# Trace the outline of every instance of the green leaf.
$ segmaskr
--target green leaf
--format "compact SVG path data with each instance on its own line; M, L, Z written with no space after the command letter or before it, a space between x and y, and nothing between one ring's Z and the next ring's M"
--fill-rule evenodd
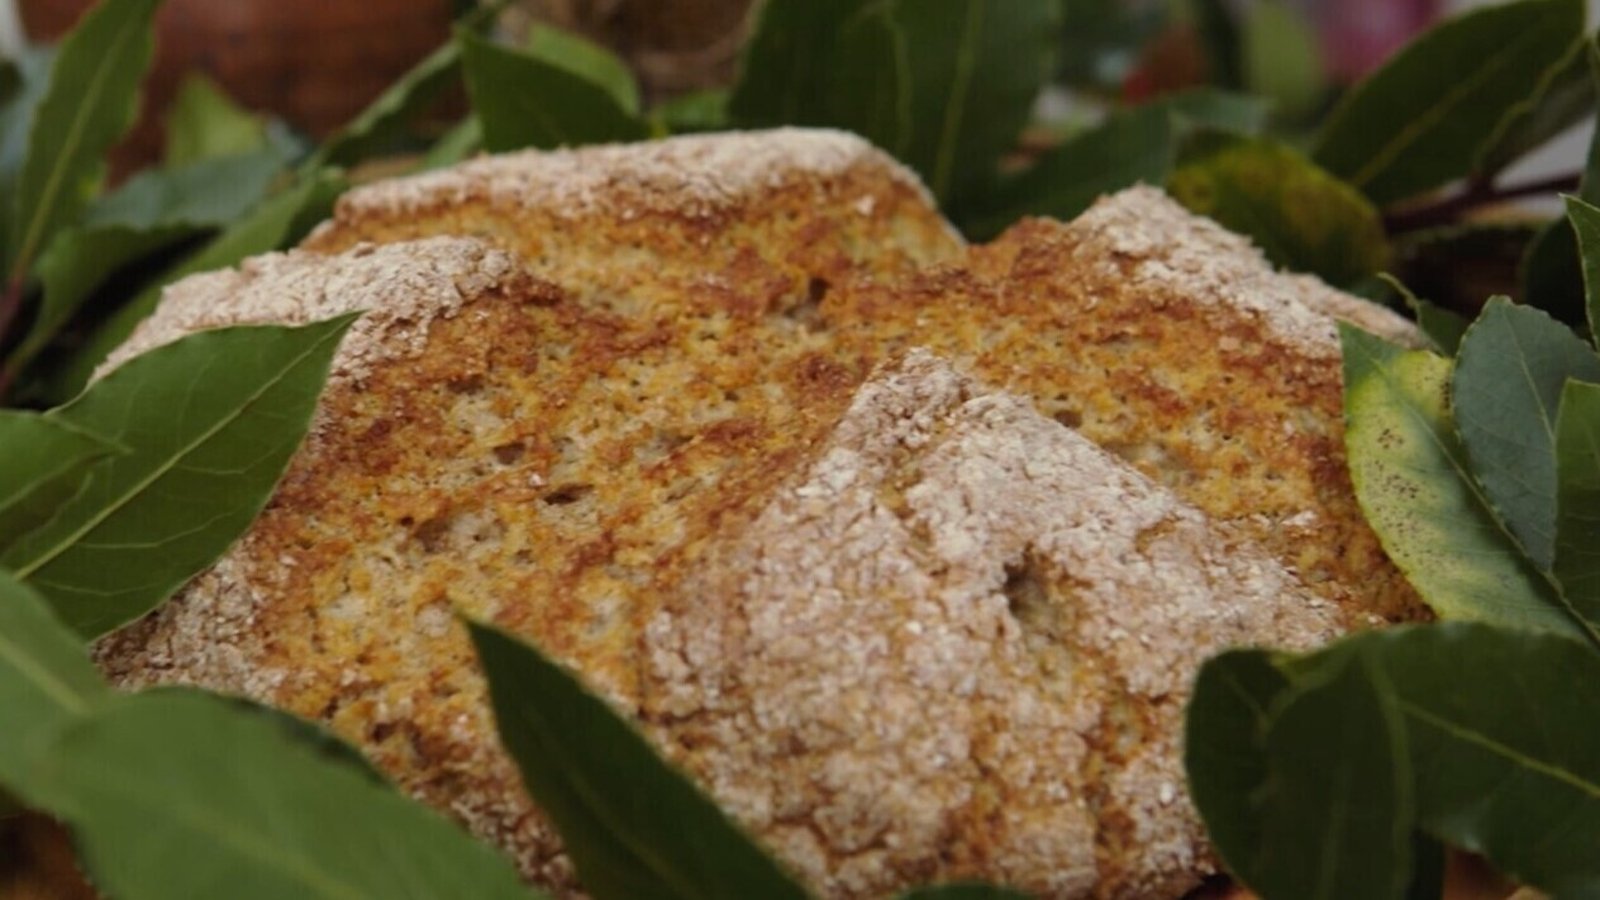
M1265 98L1204 87L1186 90L1165 96L1147 105L1168 110L1180 119L1181 123L1190 127L1200 127L1236 134L1250 136L1258 134L1265 128L1271 104Z
M51 615L45 601L4 571L0 571L0 709L4 710L6 727L0 730L0 783L15 785L63 725L88 713L109 694L80 640Z
M121 450L117 445L57 419L27 412L0 409L0 458L6 461L0 469L0 554L24 534L48 521L68 500L83 488L90 465Z
M1565 596L1576 612L1594 627L1600 630L1600 386L1568 381L1562 393L1556 424L1557 509L1554 572Z
M1566 52L1547 66L1538 88L1509 111L1485 145L1474 166L1474 173L1481 177L1491 178L1514 162L1593 114L1596 101L1596 87L1590 71L1588 56L1593 39L1587 36L1573 38Z
M1590 299L1597 292L1586 288L1594 279L1581 259L1584 247L1600 247L1597 241L1594 205L1600 202L1600 130L1591 139L1577 197L1590 208L1575 213L1573 202L1567 202L1567 216L1547 225L1529 245L1522 260L1519 273L1524 302L1548 311L1574 326L1587 321L1591 336L1595 334L1596 302ZM1588 67L1592 85L1600 86L1600 50L1593 41L1586 43ZM1590 230L1581 243L1575 235L1581 217Z
M604 89L624 112L637 117L640 111L639 89L633 74L625 63L608 50L576 34L541 23L536 22L530 29L526 46L529 55L566 71Z
M1070 221L1101 196L1140 183L1163 183L1173 164L1176 152L1175 123L1166 108L1151 106L1115 114L1100 126L1074 137L1047 153L1033 167L1001 184L991 195L983 213L962 221L963 230L974 239L983 240L998 234L1023 215L1042 215Z
M668 133L691 133L724 130L729 127L730 117L728 108L730 93L724 89L708 89L687 93L670 99L656 106L652 112L652 119L659 123L662 130Z
M1521 0L1467 12L1439 25L1395 55L1383 67L1352 88L1330 116L1319 136L1312 158L1381 205L1404 199L1469 174L1507 115L1538 90L1552 61L1560 57L1583 26L1583 0Z
M418 898L527 898L538 895L524 889L509 862L429 809L377 784L281 731L273 720L243 711L227 700L195 691L167 690L114 698L97 713L69 723L16 789L30 802L71 824L84 863L105 893L128 900L225 895L238 898Z
M1462 339L1452 381L1451 404L1454 420L1475 476L1497 517L1537 567L1549 572L1553 559L1556 503L1555 420L1562 389L1568 378L1600 382L1600 357L1569 329L1537 310L1494 297Z
M1582 278L1585 289L1585 309L1591 335L1600 337L1600 208L1578 198L1568 197L1565 203L1572 232L1576 237L1576 252L1581 265Z
M1260 650L1231 650L1209 660L1200 668L1186 713L1184 757L1192 798L1204 821L1215 849L1229 870L1252 884L1260 881L1256 868L1264 835L1256 800L1269 778L1266 736L1271 713L1291 686L1288 679L1273 663L1271 654Z
M984 884L957 883L953 884L917 888L899 895L899 900L1026 900L1030 895L1010 889Z
M1274 264L1298 271L1315 273L1332 284L1347 284L1382 269L1388 262L1388 247L1380 214L1363 196L1328 174L1289 146L1271 139L1202 134L1191 140L1166 183L1172 196L1190 210L1213 219L1229 229L1249 236Z
M907 41L893 14L893 4L881 3L864 7L839 25L834 62L829 71L831 85L824 98L823 122L831 126L855 132L897 157L908 158L915 136L913 132L912 85Z
M941 203L955 211L994 184L1001 156L1015 147L1018 134L1029 119L1037 95L1049 79L1055 63L1054 49L1060 25L1061 4L1036 0L897 0L892 7L903 39L910 82L911 138L903 158L918 171Z
M86 226L121 226L150 229L175 224L212 227L229 224L258 203L284 167L279 153L269 148L259 148L239 154L208 158L193 163L162 170L148 170L127 181L121 188L89 207L83 220Z
M182 82L166 114L165 161L169 167L179 167L214 158L234 156L262 149L268 144L267 126L264 118L240 107L213 82L202 74L190 73Z
M1443 618L1482 620L1513 627L1546 630L1574 636L1582 634L1549 583L1524 556L1496 520L1470 473L1466 456L1446 409L1452 363L1425 351L1406 351L1350 326L1340 324L1345 392L1346 446L1349 469L1359 503L1386 552L1430 607Z
M192 335L127 362L52 416L120 443L129 451L96 465L89 484L44 527L28 535L0 557L0 562L45 596L65 622L85 638L101 635L146 613L221 554L260 512L306 431L333 354L354 315L298 328L270 326L228 328Z
M1268 776L1254 799L1260 810L1260 856L1244 876L1247 883L1269 900L1334 900L1357 897L1375 900L1401 900L1411 879L1411 840L1414 818L1413 778L1406 746L1406 730L1382 671L1354 655L1330 658L1330 663L1318 669L1316 680L1304 679L1273 714L1265 738Z
M432 170L456 164L481 151L483 139L481 125L475 116L469 116L436 140L425 155L420 168L424 170Z
M458 79L460 71L460 47L453 41L443 45L410 69L348 123L326 141L304 166L303 171L314 171L330 166L348 166L365 159L393 143L413 119L444 93Z
M648 133L644 124L621 107L606 89L564 69L514 50L496 45L463 30L457 34L465 77L474 112L483 129L484 147L494 153L530 147L546 148L644 139Z
M1247 6L1241 29L1244 85L1252 93L1269 99L1277 110L1288 117L1301 117L1314 110L1321 100L1326 87L1319 43L1315 32L1296 7L1288 3L1268 0Z
M659 758L644 738L569 673L530 646L493 627L468 620L468 626L490 688L491 699L502 743L518 764L531 797L557 826L586 891L598 900L646 897L691 900L722 898L804 898L807 893L688 780Z
M767 0L760 4L750 38L746 43L740 75L727 104L734 121L743 126L829 125L830 96L841 90L833 74L837 67L840 26L869 5L872 0ZM894 60L884 60L884 65L895 65Z
M1600 720L1600 692L1587 687L1600 684L1600 656L1591 647L1559 637L1515 632L1459 623L1367 633L1348 641L1385 671L1405 722L1415 776L1417 817L1425 830L1455 847L1482 854L1503 874L1559 897L1591 897L1600 892L1600 750L1592 723Z
M96 367L154 310L166 285L192 274L232 267L249 257L281 248L295 241L326 215L345 186L342 176L332 170L308 174L286 190L267 199L190 256L167 271L109 317L93 332L83 347L64 368L53 374L47 389L50 398L58 404L82 391Z
M152 17L161 0L106 0L89 11L58 48L47 89L37 109L11 210L7 267L13 279L26 270L61 226L75 219L103 175L102 155L134 123L139 87L152 53Z
M1238 90L1244 87L1242 35L1237 21L1226 0L1194 0L1191 4L1197 32L1205 50L1210 80L1221 87L1230 90Z
M1465 317L1419 297L1398 279L1386 273L1380 273L1379 278L1397 292L1416 318L1419 330L1428 338L1436 350L1448 357L1454 356L1470 323Z
M36 265L36 274L43 286L42 300L29 333L6 361L7 371L20 371L64 327L89 296L121 268L209 228L235 220L259 201L283 166L275 151L264 150L242 156L207 160L179 169L149 171L130 180L124 187L89 209L83 225L60 230Z

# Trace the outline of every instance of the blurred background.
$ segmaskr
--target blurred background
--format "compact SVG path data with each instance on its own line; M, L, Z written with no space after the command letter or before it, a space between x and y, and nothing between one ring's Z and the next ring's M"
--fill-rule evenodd
M1058 87L1041 100L1040 121L1056 134L1093 121L1109 101L1141 102L1184 87L1210 83L1271 97L1280 129L1292 135L1298 124L1308 129L1340 91L1437 18L1489 0L1059 0L1066 9ZM448 36L451 20L473 4L459 0L362 0L358 3L317 0L168 0L160 18L158 60L141 126L116 159L124 172L161 157L161 115L190 73L202 72L245 107L279 118L291 129L316 139L337 127ZM728 84L735 74L752 0L523 0L509 4L500 19L500 30L514 37L538 19L578 32L617 51L635 71L650 102ZM53 41L72 25L92 0L0 0L0 55L18 55L28 43ZM1583 156L1589 125L1580 126L1510 174L1534 176L1572 167ZM1229 19L1238 63L1221 72L1209 64L1217 16ZM1600 14L1600 0L1590 0L1592 18Z

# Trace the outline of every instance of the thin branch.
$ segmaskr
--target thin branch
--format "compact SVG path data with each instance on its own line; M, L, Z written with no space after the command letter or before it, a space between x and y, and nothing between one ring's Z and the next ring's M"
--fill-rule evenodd
M1582 173L1569 173L1524 184L1499 188L1486 181L1471 181L1462 192L1439 201L1390 213L1384 216L1385 229L1392 235L1457 223L1468 212L1480 207L1523 197L1575 191L1580 185Z

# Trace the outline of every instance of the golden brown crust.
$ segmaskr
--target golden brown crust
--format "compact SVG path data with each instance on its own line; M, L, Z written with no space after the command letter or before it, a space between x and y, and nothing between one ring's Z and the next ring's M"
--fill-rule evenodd
M989 247L965 251L904 171L853 138L794 134L517 158L353 195L302 252L256 266L261 271L349 273L358 259L389 252L402 273L417 244L327 257L358 245L445 234L472 236L454 248L478 259L514 258L517 266L450 292L451 312L402 330L405 354L359 353L359 372L330 384L318 427L258 524L222 561L158 614L102 647L101 661L124 685L186 680L249 694L332 724L411 790L512 850L531 878L570 891L571 870L498 749L470 648L449 617L452 605L497 620L572 664L623 710L640 715L665 750L691 766L718 796L831 895L859 896L940 874L1004 877L1063 896L1080 896L1092 869L1100 897L1182 889L1208 868L1172 766L1183 683L1202 654L1233 640L1300 643L1331 632L1321 601L1334 600L1344 624L1413 614L1412 600L1361 522L1342 470L1337 353L1328 318L1305 311L1307 282L1272 274L1252 251L1148 190L1118 196L1076 224L1026 223ZM1260 584L1201 641L1163 651L1173 667L1140 675L1139 644L1076 642L1068 666L1087 695L1039 685L1039 630L986 586L998 640L966 643L989 685L1031 685L1060 721L1021 727L1016 709L986 701L935 719L928 741L966 741L967 753L934 779L948 797L974 773L1012 767L906 828L889 854L855 820L901 810L881 778L819 768L815 752L781 765L743 723L750 710L683 711L697 683L789 709L779 678L762 694L720 664L670 670L686 621L731 604L782 611L784 592L752 589L749 560L783 544L784 528L762 528L850 437L850 412L874 369L922 346L941 361L925 375L1006 407L1008 424L1057 454L1068 424L1152 478L1153 486L1102 458L1082 486L1138 484L1178 518L1122 537L1177 573L1240 565ZM1190 633L1203 600L1173 608L1156 581L1137 582L1127 616L1166 636ZM1036 536L1019 521L981 557L990 574L1048 557L1017 550ZM883 465L889 498L931 472L931 453L909 445ZM796 770L793 792L774 801L744 775L753 759ZM1057 556L1031 581L1049 598L1087 596ZM934 444L976 424L947 404L928 406ZM1028 802L1058 756L1078 761L1044 804ZM1127 226L1130 216L1178 229L1171 243ZM891 613L871 626L912 654ZM538 187L553 170L585 173L577 184ZM1086 804L1102 813L1072 825L1058 816ZM714 618L694 632L710 637L742 620ZM928 598L900 584L893 609ZM1248 304L1226 295L1232 283L1250 285ZM753 162L728 173L731 146ZM868 597L854 574L844 599ZM752 666L772 654L746 641ZM1172 539L1190 555L1154 552ZM827 626L847 639L849 616Z

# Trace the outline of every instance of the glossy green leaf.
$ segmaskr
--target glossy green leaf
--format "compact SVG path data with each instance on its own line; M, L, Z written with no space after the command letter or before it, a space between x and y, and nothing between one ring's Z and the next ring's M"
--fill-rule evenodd
M0 107L0 198L15 197L15 182L27 152L28 141L36 111L46 92L55 52L53 47L25 48L11 61L19 81L14 91ZM13 226L10 203L0 199L0 271L4 271L11 241L10 230Z
M191 274L232 267L248 257L282 248L296 241L327 215L338 195L345 189L345 181L336 171L324 171L303 177L288 189L267 199L187 258L170 269L106 319L65 367L54 374L47 389L51 402L63 403L84 388L95 368L132 333L133 329L154 310L166 285Z
M1400 200L1468 175L1505 118L1539 88L1552 61L1559 59L1583 26L1583 0L1520 0L1471 11L1442 23L1406 47L1349 92L1323 125L1312 158L1381 205Z
M460 76L460 48L454 41L441 46L414 66L325 142L303 167L308 172L331 166L348 166L367 158L392 144L414 118L441 96Z
M1494 297L1463 337L1452 379L1451 410L1474 475L1496 515L1535 565L1548 572L1553 561L1556 501L1555 420L1563 386L1569 378L1600 383L1600 355L1565 327L1538 310Z
M1244 85L1252 93L1269 99L1279 112L1290 117L1303 117L1317 107L1326 88L1323 62L1317 35L1297 5L1281 2L1259 2L1245 7L1241 30L1241 54Z
M829 125L830 96L839 89L832 73L837 69L839 26L868 5L871 0L765 0L759 6L751 35L745 46L740 75L728 101L728 111L739 125L751 127L787 125Z
M239 156L207 160L175 170L151 170L130 180L123 188L91 207L82 225L61 230L37 263L35 271L43 289L40 305L28 334L5 362L8 369L19 370L41 351L91 295L121 268L209 228L234 221L259 201L283 166L276 151L263 150Z
M0 554L24 534L42 525L57 513L62 505L81 490L91 465L121 450L117 445L55 418L22 411L0 410L0 456L5 462L0 468Z
M1549 583L1525 557L1496 520L1470 472L1467 457L1447 412L1451 362L1424 351L1406 351L1350 326L1340 324L1345 392L1346 446L1349 469L1358 501L1386 552L1426 602L1441 618L1481 620L1513 627L1546 630L1576 636L1582 633Z
M563 69L606 90L621 109L630 115L637 116L640 111L639 88L632 72L622 60L608 50L574 33L536 22L530 30L526 46L529 55Z
M179 167L214 158L235 156L262 149L268 145L267 125L264 118L239 106L213 82L202 74L192 73L185 77L166 112L165 161L169 167Z
M1385 672L1405 721L1416 780L1416 809L1423 828L1451 845L1486 856L1499 872L1558 897L1588 897L1600 894L1600 751L1592 724L1600 719L1600 692L1585 687L1600 684L1600 655L1591 647L1556 636L1529 634L1460 623L1370 632L1352 641Z
M918 888L899 895L899 900L1028 900L1029 894L1001 887L984 884L958 883Z
M383 898L531 898L509 861L422 805L378 784L282 732L275 721L242 711L230 701L195 691L168 690L115 698L96 713L69 723L17 788L26 800L71 824L84 862L103 891L125 900L221 896L233 898Z
M7 727L0 729L0 783L17 786L28 768L64 724L88 713L109 694L80 641L51 614L44 600L4 571L0 571L0 707Z
M806 897L806 892L685 777L658 757L647 741L601 699L585 689L575 676L543 656L538 650L491 626L467 621L486 678L501 740L517 763L530 796L556 825L587 892L598 900L628 900L642 897L693 900Z
M911 137L903 158L918 171L941 203L955 211L993 185L1001 156L1015 146L1017 135L1028 120L1038 94L1053 72L1061 4L1036 0L898 0L892 5L906 56L906 70L909 76Z
M1269 778L1266 736L1271 714L1291 685L1287 678L1273 663L1271 653L1259 650L1231 650L1209 660L1201 667L1186 713L1184 751L1191 796L1206 825L1212 843L1229 870L1250 884L1260 881L1256 869L1264 831L1256 800Z
M106 0L89 11L59 47L52 67L49 85L35 113L25 160L15 184L7 253L8 269L14 278L29 267L58 229L74 220L102 179L104 153L134 122L140 84L152 53L152 17L161 0Z
M1591 335L1600 335L1600 208L1578 198L1568 197L1565 202L1572 233L1576 238L1576 252L1580 263L1584 288L1586 316Z
M892 4L873 4L859 10L841 24L836 38L835 60L828 73L832 83L825 99L824 123L859 134L899 158L908 158L915 139L912 102L912 84L907 39L895 18Z
M481 151L483 140L481 125L475 117L469 116L437 139L425 155L420 168L426 171L453 165L462 161Z
M991 194L983 213L962 221L963 230L976 240L995 236L1023 215L1043 215L1069 221L1102 196L1139 183L1159 184L1165 181L1176 156L1175 122L1170 112L1163 107L1147 107L1113 115L1107 122L1056 147L1019 176L1006 180Z
M1556 422L1557 508L1554 573L1570 605L1595 628L1600 630L1600 386L1568 381L1563 390Z
M1382 273L1379 277L1398 293L1415 317L1419 329L1437 351L1448 357L1454 357L1459 347L1461 340L1470 324L1466 318L1452 311L1419 297L1400 281L1387 273Z
M83 218L86 226L122 226L148 229L174 224L215 227L231 223L260 201L284 166L279 153L269 148L258 148L237 154L208 158L173 168L146 170L90 207Z
M46 526L31 533L0 557L0 562L45 596L68 626L88 638L103 634L149 611L221 554L260 512L306 431L334 352L353 315L299 328L268 326L220 329L190 336L131 360L52 414L67 423L118 442L128 450L95 466L86 489L71 500Z
M1414 818L1413 778L1407 747L1406 730L1383 672L1357 655L1332 660L1285 697L1271 718L1264 741L1268 775L1255 797L1261 829L1259 854L1244 880L1267 900L1337 900L1358 897L1373 900L1401 900L1411 879L1411 849Z
M645 124L622 108L606 89L558 66L461 31L457 35L468 90L477 119L481 123L485 148L494 153L530 147L546 148L638 140L648 136Z
M704 132L723 130L729 128L730 118L728 108L730 93L724 89L709 89L690 92L667 100L655 106L652 112L652 119L659 123L663 132L672 134Z
M1589 36L1579 36L1572 39L1566 52L1549 63L1537 89L1513 107L1499 124L1494 134L1485 145L1474 167L1475 173L1482 177L1491 177L1594 113L1596 101L1596 88L1587 58L1593 41Z
M1388 261L1388 247L1381 217L1369 201L1286 145L1275 140L1203 133L1190 141L1166 184L1171 195L1186 207L1252 239L1273 263L1293 270L1313 273L1334 284L1345 284L1383 269Z

